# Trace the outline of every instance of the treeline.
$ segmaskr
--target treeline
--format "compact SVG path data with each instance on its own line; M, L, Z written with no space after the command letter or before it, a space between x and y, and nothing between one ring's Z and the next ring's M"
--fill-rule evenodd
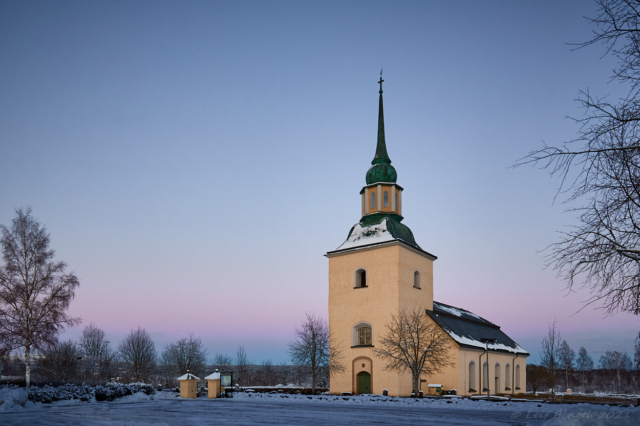
M327 322L313 315L306 315L306 320L295 332L295 340L288 348L294 367L283 364L276 366L267 360L257 365L250 361L243 346L238 347L235 359L221 353L214 356L213 363L209 364L206 351L200 339L189 336L167 345L159 352L146 330L139 328L131 332L117 348L106 340L104 332L92 324L85 328L79 341L59 341L58 336L62 329L80 324L80 319L71 317L66 313L80 283L73 273L65 273L66 263L54 260L54 251L49 249L49 233L31 214L31 208L17 209L11 228L0 225L0 246L4 263L0 268L0 375L15 377L24 375L24 385L29 388L32 377L36 381L50 383L103 383L107 381L129 382L141 382L171 386L178 383L175 379L188 371L202 378L216 368L234 373L234 385L249 386L284 384L310 385L312 392L317 387L328 387L329 372L341 368L339 350L329 348L329 331Z
M269 386L293 384L297 386L310 386L313 380L307 365L274 364L269 359L256 364L250 360L244 347L240 345L234 357L223 354L216 354L210 358L200 339L191 335L166 345L159 352L147 331L141 328L132 331L118 346L114 346L107 340L104 332L92 323L83 330L79 340L57 341L44 347L34 355L32 362L32 382L44 384L95 384L109 382L131 383L140 382L165 387L178 387L177 378L189 371L202 379L215 370L233 373L233 384L243 386ZM6 354L0 358L4 382L9 376L13 383L21 384L24 380L25 363L23 357ZM328 373L318 375L318 387L328 387Z
M627 352L608 351L595 362L585 347L579 347L577 355L567 341L562 339L554 321L542 342L541 360L539 364L527 364L527 390L535 392L539 390L547 391L551 389L557 392L563 392L570 388L573 392L590 393L632 393L640 391L640 331L634 342L634 352L631 356Z

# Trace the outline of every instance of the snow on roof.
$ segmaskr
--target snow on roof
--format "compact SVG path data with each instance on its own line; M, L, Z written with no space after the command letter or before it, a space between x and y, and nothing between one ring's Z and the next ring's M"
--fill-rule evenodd
M468 315L472 317L474 317L480 320L484 321L484 319L473 313L469 311L459 308L454 307L436 302L434 300L434 307L436 307L459 317L461 317L464 315Z
M348 238L341 246L336 249L336 251L357 247L381 243L396 240L387 229L386 219L380 223L375 225L363 227L359 224L356 224Z
M205 380L220 380L220 372L215 372L205 377Z
M446 332L460 345L482 349L485 349L485 344L481 340L484 338L489 338L496 339L496 343L487 345L489 349L513 353L529 355L528 352L521 347L501 330L500 327L469 311L434 301L432 311L427 310L427 314Z
M479 341L468 337L463 336L459 336L453 332L449 330L444 330L458 343L464 345L477 347L482 349L486 349L485 343ZM520 353L528 355L528 352L523 349L518 344L514 342L515 347L511 347L501 343L488 343L488 350L497 350L506 351L514 353Z
M200 380L199 378L194 375L190 373L187 373L177 378L177 380Z

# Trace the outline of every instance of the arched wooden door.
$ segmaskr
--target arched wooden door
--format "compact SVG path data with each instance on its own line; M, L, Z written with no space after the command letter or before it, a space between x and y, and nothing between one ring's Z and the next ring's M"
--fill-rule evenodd
M371 375L367 372L362 372L356 375L357 381L357 394L371 394Z

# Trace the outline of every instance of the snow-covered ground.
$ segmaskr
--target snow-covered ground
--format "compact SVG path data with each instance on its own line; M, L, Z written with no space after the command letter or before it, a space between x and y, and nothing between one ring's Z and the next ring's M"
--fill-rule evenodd
M202 397L195 400L179 399L174 392L159 392L151 396L140 392L109 402L83 402L79 400L60 401L49 404L29 403L23 389L6 389L0 396L0 425L52 425L75 424L100 425L197 424L254 425L262 424L281 425L374 425L378 424L409 425L429 424L450 425L529 425L562 426L639 425L640 421L640 408L596 406L588 404L572 405L554 405L538 403L501 401L495 402L454 398L448 399L416 399L363 396L350 397L239 393L232 399L209 400Z

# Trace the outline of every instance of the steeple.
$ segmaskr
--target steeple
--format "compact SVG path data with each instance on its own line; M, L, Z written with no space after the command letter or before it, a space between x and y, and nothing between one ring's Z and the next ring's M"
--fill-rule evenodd
M386 147L384 126L383 97L382 82L385 82L382 78L382 71L381 69L379 84L380 84L379 97L379 105L378 128L377 142L376 153L372 162L372 164L377 164L381 163L386 164L391 164L391 161L388 155Z
M350 250L370 245L396 241L400 241L418 250L423 251L416 242L412 232L407 226L402 223L402 196L403 188L397 184L397 174L387 153L384 125L382 78L382 71L380 77L378 127L378 134L376 151L372 164L366 175L366 184L360 192L362 205L362 216L359 222L351 228L347 240L335 251Z
M368 186L375 183L395 183L397 180L397 173L395 169L391 164L391 161L388 155L386 145L384 125L383 100L382 80L382 72L381 70L379 84L380 84L379 97L379 104L378 127L376 152L374 158L371 162L372 166L368 171L366 175L366 182Z

